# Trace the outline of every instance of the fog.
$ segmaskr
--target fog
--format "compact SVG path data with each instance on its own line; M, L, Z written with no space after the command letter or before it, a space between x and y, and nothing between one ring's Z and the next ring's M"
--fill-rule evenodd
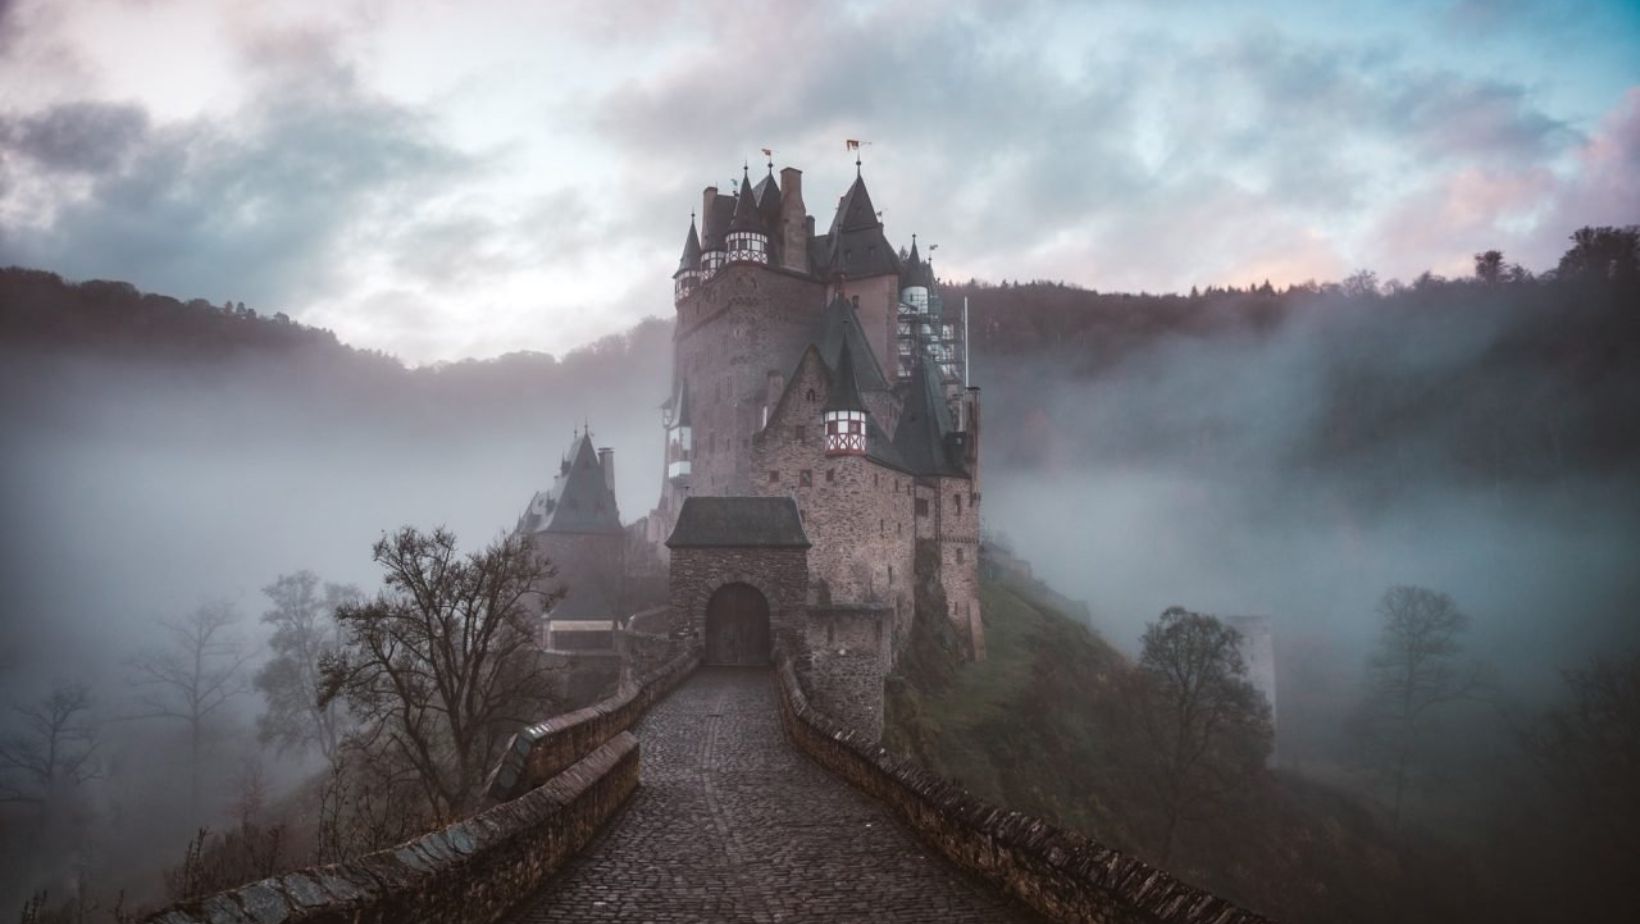
M1474 618L1467 651L1493 664L1503 698L1533 704L1558 695L1558 671L1600 651L1630 648L1638 641L1630 609L1639 592L1640 492L1625 465L1589 462L1559 444L1588 434L1580 393L1561 377L1484 369L1489 356L1533 319L1525 312L1426 319L1406 329L1320 302L1297 307L1286 322L1227 333L1160 333L1099 359L1073 344L1038 352L1012 350L976 305L975 382L985 387L984 520L1057 589L1090 605L1094 628L1131 654L1145 623L1172 604L1221 615L1264 614L1274 619L1282 713L1280 753L1294 765L1327 761L1377 626L1376 599L1391 584L1417 584L1449 593ZM367 354L310 353L151 360L78 349L11 348L0 360L4 427L0 575L4 584L0 688L9 704L27 703L65 680L92 684L112 763L139 768L99 784L113 863L127 856L152 889L157 865L175 862L191 829L224 817L253 742L256 695L237 697L210 760L215 782L198 812L143 788L175 774L176 727L134 720L127 661L156 642L155 626L209 601L228 601L242 616L236 632L254 649L261 637L262 587L299 568L371 591L380 583L369 547L387 529L447 525L472 549L510 529L532 493L549 485L576 426L589 422L599 445L614 447L623 519L645 515L657 496L661 439L657 407L668 391L670 325L650 323L558 361L535 354L412 372ZM1365 440L1337 426L1355 414L1359 373L1402 393ZM1524 422L1555 421L1528 450L1505 447ZM281 785L293 785L311 765L268 759ZM22 901L24 882L7 878L0 907Z

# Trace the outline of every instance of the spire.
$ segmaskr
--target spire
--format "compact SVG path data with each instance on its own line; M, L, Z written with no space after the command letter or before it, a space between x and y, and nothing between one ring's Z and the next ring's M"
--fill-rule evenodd
M839 204L838 211L833 226L833 231L854 231L880 228L881 224L862 177L857 176Z
M864 412L866 408L860 395L851 352L846 341L842 346L823 412L828 414L833 412L842 411Z
M901 277L901 290L913 287L932 288L932 276L931 265L920 258L916 235L913 235L913 245L903 267Z
M701 249L700 240L697 232L695 215L692 211L690 225L679 264L674 276L689 271L698 271L701 267Z
M728 229L731 233L744 231L767 234L761 215L758 210L749 177L749 169L743 166L743 174L736 200L734 214Z

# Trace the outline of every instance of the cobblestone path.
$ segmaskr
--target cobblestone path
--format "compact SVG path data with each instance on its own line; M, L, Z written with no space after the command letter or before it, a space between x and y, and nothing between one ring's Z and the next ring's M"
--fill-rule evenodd
M978 922L1035 920L1028 913L927 850L887 810L834 777L791 747L782 733L773 675L763 669L702 669L648 713L635 730L640 742L641 785L626 808L590 846L514 915L514 922L753 922L808 921Z

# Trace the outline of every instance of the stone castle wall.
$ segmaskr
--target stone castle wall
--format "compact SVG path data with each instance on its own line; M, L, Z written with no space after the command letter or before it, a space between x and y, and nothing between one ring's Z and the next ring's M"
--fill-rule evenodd
M782 653L800 657L805 643L805 604L809 580L806 548L698 548L682 547L672 549L670 577L672 607L687 627L685 637L690 647L698 649L704 645L706 609L712 595L718 588L731 583L747 583L761 592L769 605L772 642L777 657Z
M810 606L807 630L807 660L803 666L804 682L819 706L848 725L875 739L881 736L884 717L884 681L891 667L895 613L884 606Z
M858 456L827 457L824 451L824 428L821 414L827 386L818 360L811 356L799 369L788 401L776 409L767 430L756 442L753 455L759 476L753 479L754 494L791 497L798 505L805 531L813 545L809 555L810 576L820 603L882 604L900 616L894 625L898 635L909 629L914 574L912 477Z
M697 495L746 495L752 436L761 428L768 373L787 374L815 333L823 304L824 287L821 283L761 266L729 266L678 306L675 370L687 385L691 402L692 450L690 493Z

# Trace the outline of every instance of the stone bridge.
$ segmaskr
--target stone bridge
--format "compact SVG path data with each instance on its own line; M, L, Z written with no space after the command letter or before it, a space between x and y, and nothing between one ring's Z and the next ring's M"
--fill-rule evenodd
M657 664L608 700L520 732L490 781L494 805L471 818L396 847L340 864L296 871L161 910L149 924L349 924L650 921L660 922L893 921L1083 921L1142 924L1261 924L1264 919L1084 837L974 799L959 787L897 758L865 735L812 707L790 662L775 668L699 668L698 649Z
M625 809L588 848L509 918L521 924L591 921L797 921L801 920L939 922L1037 920L996 890L966 874L919 842L885 807L852 788L797 751L783 733L773 671L750 668L703 668L649 712L634 729L641 744L641 786Z

